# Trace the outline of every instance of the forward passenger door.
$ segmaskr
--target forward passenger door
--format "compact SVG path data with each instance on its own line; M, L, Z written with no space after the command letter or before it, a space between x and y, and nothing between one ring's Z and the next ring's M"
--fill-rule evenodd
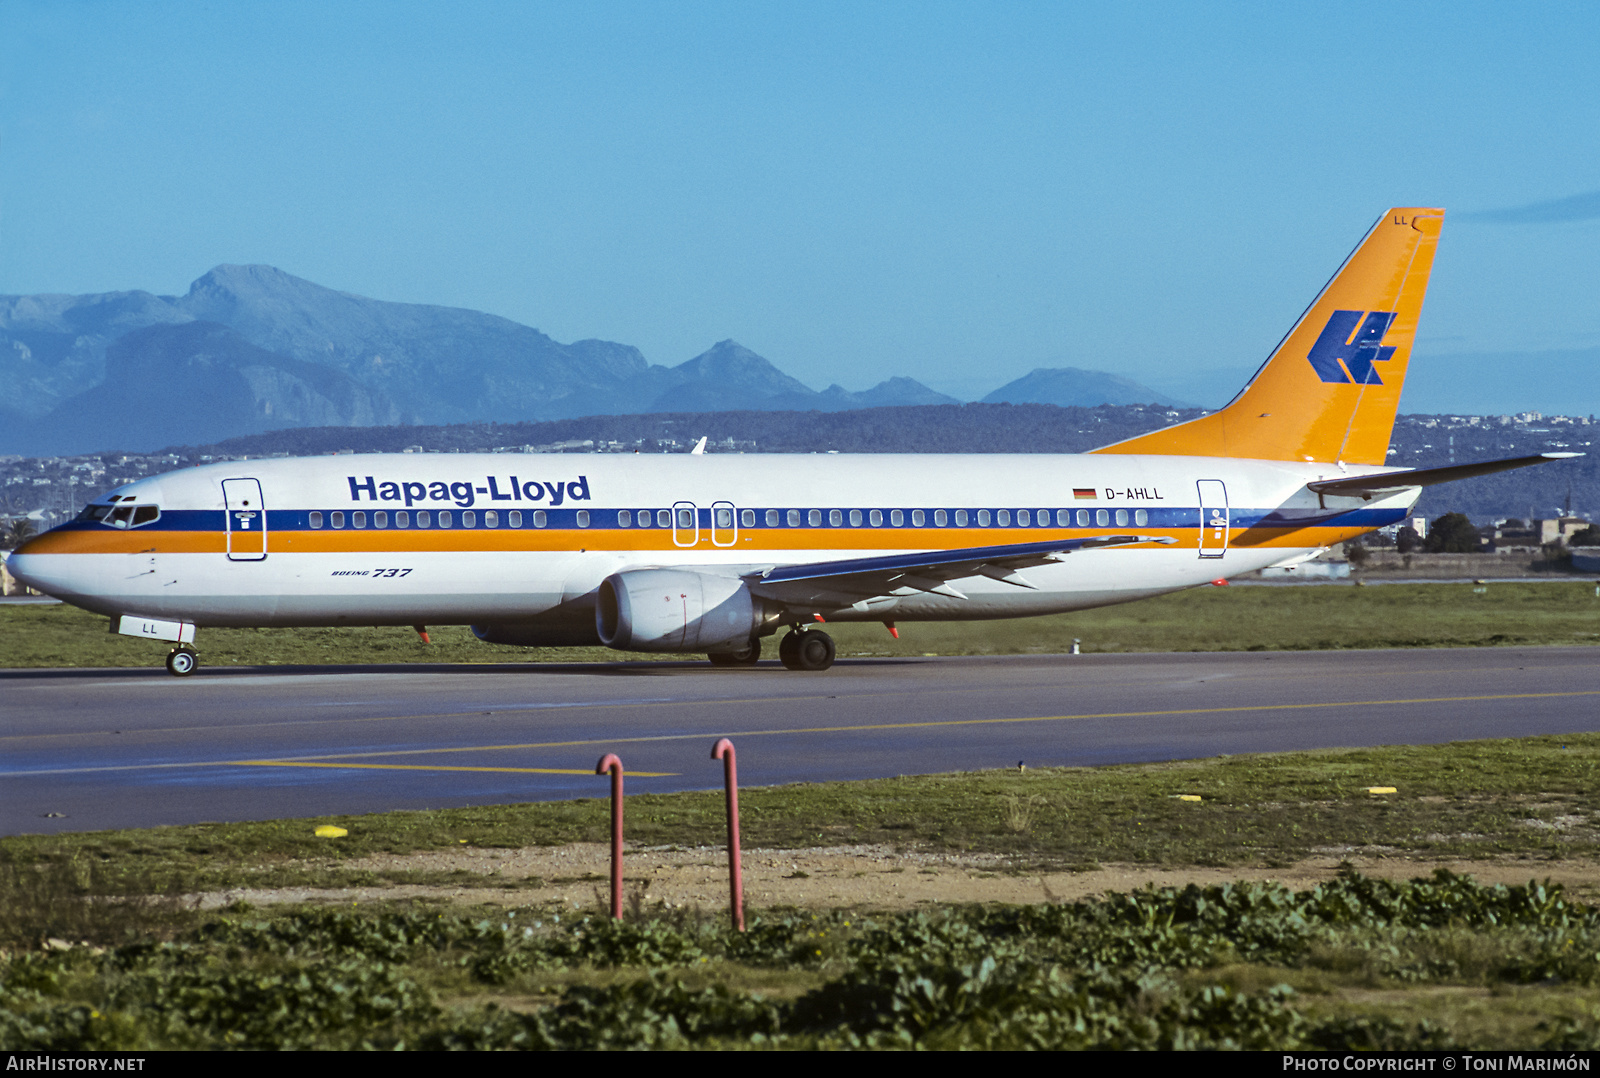
M227 557L235 561L251 561L264 560L267 555L267 520L259 481L252 478L222 480L226 510Z

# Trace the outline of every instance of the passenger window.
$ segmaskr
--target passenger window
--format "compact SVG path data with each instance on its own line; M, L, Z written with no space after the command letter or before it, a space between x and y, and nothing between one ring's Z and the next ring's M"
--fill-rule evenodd
M407 528L410 524L410 516L409 512L404 510L395 512L395 526L398 528Z
M345 514L341 511L333 511L330 515L332 529L342 529L345 525Z
M576 514L576 523L579 528L588 528L590 524L590 514L588 510L578 510Z
M438 511L437 520L438 527L446 529L452 527L453 523L453 515L451 511Z
M874 509L869 512L869 521L872 527L878 527L882 525L883 521L883 514L881 510Z
M477 524L476 511L468 510L461 513L462 527L469 528L475 528Z
M741 526L748 528L755 526L755 510L745 509L740 512Z
M1089 525L1090 517L1088 510L1078 510L1076 515L1077 517L1077 525L1080 527L1086 527Z
M828 517L829 525L833 527L841 526L843 522L843 515L841 510L837 509L833 509L829 511Z
M1061 509L1056 511L1056 522L1058 526L1063 527L1069 526L1071 522L1071 515L1069 510Z
M1011 514L1009 510L1002 510L997 511L997 524L1000 526L1009 526L1011 523Z
M1102 527L1109 525L1109 515L1107 510L1101 509L1096 511L1096 525Z
M1046 509L1042 509L1037 512L1037 518L1038 526L1043 527L1049 526L1050 522L1050 510Z
M924 526L926 519L925 510L917 509L912 511L911 517L912 525L918 527Z
M814 527L820 526L821 522L821 512L817 509L810 509L807 514L807 522L809 526Z
M903 526L904 522L904 514L902 510L898 509L893 509L890 514L890 519L891 525L896 527Z
M969 519L968 511L964 509L955 511L955 522L957 526L963 527L967 526Z
M497 510L487 510L484 514L484 526L487 528L497 528L500 524Z
M669 510L662 509L657 511L656 518L657 526L664 528L671 526L671 516Z
M532 515L533 519L533 523L536 528L542 528L546 527L548 518L545 510L535 510Z
M947 525L948 521L948 515L944 509L934 510L934 522L936 526L943 527Z
M511 510L508 514L508 526L512 528L521 528L523 525L522 514L520 510Z
M416 515L416 524L418 528L426 528L430 526L431 520L431 515L429 511L425 510L419 510Z
M765 522L768 527L777 527L780 522L780 515L778 511L774 509L768 509L765 513Z
M787 526L792 528L800 526L800 512L794 508L787 511Z
M849 511L849 522L852 527L858 527L862 525L863 521L863 513L858 509L853 509Z
M986 527L990 525L991 519L990 511L986 509L979 509L977 516L977 522L980 527Z
M619 510L617 514L617 522L619 527L626 528L632 526L632 513L628 510Z
M386 528L388 525L388 515L386 511L375 511L373 515L374 528Z
M1135 524L1138 526L1145 526L1149 523L1148 514L1146 510L1140 509L1135 511Z
M365 511L354 511L351 515L351 519L352 527L359 529L366 527L366 515Z
M641 528L648 528L652 526L653 520L653 515L651 511L646 509L638 511L637 516L637 526Z
M696 528L695 515L695 511L687 508L677 509L677 528L681 530L689 530Z
M1115 513L1115 517L1116 525L1120 527L1128 524L1129 517L1127 509L1118 509Z
M1031 521L1030 513L1027 509L1017 510L1017 524L1022 527L1031 526Z
M723 507L715 508L715 527L722 529L731 528L733 525L733 512L731 508Z
M313 511L309 513L308 521L310 529L321 529L323 526L323 514L319 511Z

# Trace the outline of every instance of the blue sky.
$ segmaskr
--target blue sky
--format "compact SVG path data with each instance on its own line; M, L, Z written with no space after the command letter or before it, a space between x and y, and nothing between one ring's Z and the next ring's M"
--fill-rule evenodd
M731 336L811 385L861 389L899 373L969 399L1042 365L1112 370L1197 403L1217 405L1253 370L1371 222L1389 205L1443 205L1449 212L1403 409L1600 411L1600 378L1569 355L1600 343L1600 6L1574 4L630 4L84 3L0 2L0 294L140 289L175 294L216 263L268 263L319 283L383 299L467 306L529 323L564 341L594 336L638 345L652 362L676 364ZM1461 360L1463 354L1569 352L1563 376L1542 376L1538 360Z

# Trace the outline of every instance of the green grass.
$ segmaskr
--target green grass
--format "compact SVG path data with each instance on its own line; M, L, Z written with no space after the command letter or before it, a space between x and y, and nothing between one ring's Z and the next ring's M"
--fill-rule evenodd
M1600 644L1600 599L1592 582L1491 584L1478 593L1471 584L1204 588L1097 610L1010 621L901 624L899 641L877 624L830 623L840 657L1052 653L1069 651L1076 638L1086 652L1280 650L1509 645ZM217 666L432 662L608 662L679 656L641 655L600 648L528 649L483 644L463 626L429 627L433 642L425 646L409 628L274 629L203 629L197 640L204 664ZM0 633L6 641L0 667L104 667L160 665L168 644L108 634L106 619L64 606L0 606ZM776 657L775 641L765 641L767 657Z
M758 911L743 934L694 911L637 910L622 922L566 908L479 911L418 906L282 910L265 915L242 905L115 941L106 947L25 944L0 953L0 1050L305 1049L879 1048L1318 1049L1593 1049L1600 1045L1600 912L1549 884L1489 886L1443 871L1408 882L1378 881L1351 872L1300 893L1270 882L1149 889L1064 904L924 910L894 913Z
M1216 758L1178 763L986 772L741 790L742 828L747 848L800 848L862 843L1007 855L1020 865L1065 867L1114 861L1157 865L1286 866L1318 853L1443 859L1524 859L1531 865L1600 855L1600 811L1592 796L1600 781L1600 733L1566 736ZM601 798L572 801L249 823L190 825L135 831L10 837L0 841L0 864L77 866L101 893L148 893L153 889L212 890L238 886L348 886L408 882L410 873L350 872L343 864L366 855L473 847L506 848L607 840L609 804ZM725 829L721 794L687 792L628 797L628 838L639 845L719 845ZM350 834L334 843L311 835L315 823L335 822ZM1368 795L1371 786L1397 786L1394 795Z
M1556 584L1493 584L1476 593L1473 584L1353 586L1253 586L1207 587L1106 608L1048 617L980 623L907 623L900 626L901 640L895 641L878 625L829 625L843 655L1066 653L1077 638L1084 652L1220 651L1582 644L1600 644L1600 601L1592 581Z

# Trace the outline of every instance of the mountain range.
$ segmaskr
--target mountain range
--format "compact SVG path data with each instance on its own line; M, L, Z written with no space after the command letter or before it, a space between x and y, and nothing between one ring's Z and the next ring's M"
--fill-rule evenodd
M0 453L63 454L108 449L143 450L297 427L542 421L583 416L679 412L816 410L830 412L874 407L958 403L909 378L893 378L860 393L834 385L817 392L730 339L675 367L650 364L636 347L597 339L561 344L533 327L467 309L381 301L327 288L272 267L224 265L197 279L183 297L138 292L0 297ZM1116 375L1067 368L1035 371L985 400L1069 404L1177 403Z
M1064 368L1039 368L982 398L982 403L1053 404L1064 407L1095 407L1101 405L1157 404L1172 407L1189 407L1183 403L1156 393L1148 388L1127 378L1109 373L1068 367Z

